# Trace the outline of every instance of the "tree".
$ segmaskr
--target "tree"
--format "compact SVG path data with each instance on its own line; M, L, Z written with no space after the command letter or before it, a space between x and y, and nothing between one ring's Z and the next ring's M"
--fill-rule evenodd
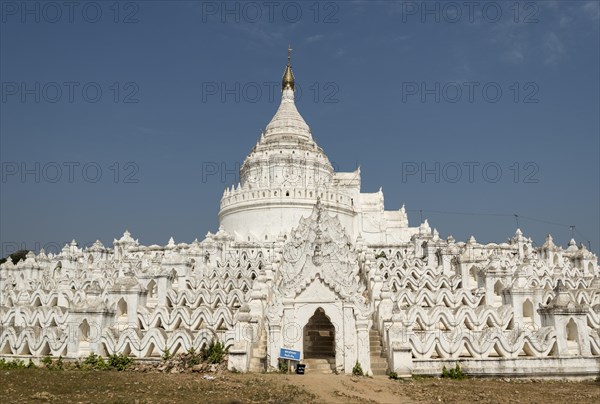
M8 257L0 259L0 264L3 264L10 258L15 265L21 260L25 260L29 250L19 250L9 255Z

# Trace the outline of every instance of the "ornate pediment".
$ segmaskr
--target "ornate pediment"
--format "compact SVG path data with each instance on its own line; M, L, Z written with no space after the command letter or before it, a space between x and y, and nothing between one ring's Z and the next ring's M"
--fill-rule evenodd
M299 226L291 231L291 235L282 247L282 258L277 281L277 285L282 294L287 297L296 297L317 278L321 279L326 285L337 293L341 299L349 301L358 296L362 297L365 287L360 281L359 272L359 255L352 245L349 238L337 217L330 216L318 199L311 215L301 219Z

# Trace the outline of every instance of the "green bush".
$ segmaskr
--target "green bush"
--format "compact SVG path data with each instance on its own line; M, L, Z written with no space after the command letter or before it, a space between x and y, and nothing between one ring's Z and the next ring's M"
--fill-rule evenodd
M216 364L221 363L224 359L225 355L227 354L227 350L222 342L217 339L213 339L209 344L202 349L201 354L202 358L212 364Z
M356 376L364 376L364 373L360 364L357 360L355 365L352 370L352 374Z
M0 370L7 370L25 368L30 368L29 364L27 365L21 360L17 359L13 361L7 361L4 359L0 359ZM32 364L31 359L30 362Z
M414 375L414 374L411 376L412 380L418 381L421 380L426 380L434 378L436 376L430 375Z
M288 367L287 360L283 359L280 359L278 363L278 369L280 373L287 373L289 369Z
M51 356L47 356L42 359L42 364L48 369L52 369L53 367L53 361Z
M191 347L188 351L189 358L188 358L187 362L187 366L194 366L200 363L201 359L199 355L198 355L193 347Z
M395 372L389 372L388 375L389 378L394 380L398 380L398 374Z
M105 370L109 369L109 366L100 355L96 355L95 353L90 353L90 355L85 359L83 363L83 369Z
M122 371L127 369L133 362L133 360L127 356L122 354L116 354L108 356L107 361L101 356L94 353L90 353L89 355L83 362L81 369L88 370L92 369L95 370L109 370L114 369L118 371Z
M171 353L170 353L169 349L166 348L163 350L162 359L166 361L167 360L171 359L172 357Z
M126 370L132 363L132 359L125 355L121 353L117 354L111 355L108 358L108 366L113 369L120 371Z
M457 362L454 369L449 369L449 370L444 366L442 370L442 378L447 378L457 380L461 380L466 378L466 376Z
M51 356L47 356L42 359L42 363L47 369L52 370L63 370L63 361L62 356L59 356L57 360L55 361L53 360Z

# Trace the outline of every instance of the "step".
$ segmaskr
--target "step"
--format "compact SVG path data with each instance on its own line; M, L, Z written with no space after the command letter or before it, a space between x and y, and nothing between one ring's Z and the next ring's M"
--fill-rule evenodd
M320 358L309 358L304 360L303 362L306 366L306 372L309 373L328 374L333 373L335 361L335 359L333 358L324 359Z
M335 340L336 339L332 336L322 336L314 335L312 336L305 336L303 340L306 341L326 341L330 343L333 343Z
M383 353L383 347L379 330L375 329L371 329L369 332L369 336L371 359L371 370L374 375L387 375L388 365L387 359Z
M332 365L328 363L326 363L324 364L306 365L306 369L311 370L332 370Z
M304 341L304 344L305 346L309 345L328 346L334 346L334 342L332 341Z
M249 372L263 372L266 368L267 344L266 334L263 333L260 339L252 345L251 356L249 362Z
M307 335L302 339L305 341L324 341L333 342L335 339L333 335L326 336L314 335Z
M304 363L308 365L328 364L333 365L331 364L335 364L335 358L331 357L333 358L305 358L303 362Z
M333 345L328 345L330 344L324 345L320 344L317 344L313 345L305 345L304 348L306 350L316 349L319 350L328 350L333 351L335 350Z
M323 364L327 365L331 365L335 363L335 358L326 359L320 358L307 358L302 362L308 365L319 365Z
M318 341L304 341L304 344L306 345L310 345L327 346L334 346L334 345L333 341L320 341L316 340Z
M313 356L309 353L308 353L304 355L304 361L307 363L327 363L334 364L335 362L335 358L333 357L325 357L324 355L314 356Z
M319 358L322 357L333 356L335 353L335 351L331 349L305 349L304 351L307 357Z

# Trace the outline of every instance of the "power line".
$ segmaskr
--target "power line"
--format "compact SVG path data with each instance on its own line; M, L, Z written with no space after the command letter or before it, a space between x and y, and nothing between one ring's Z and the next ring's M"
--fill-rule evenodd
M490 212L473 212L451 211L432 210L426 209L415 210L407 209L408 212L419 212L421 219L421 223L423 220L423 213L428 213L448 215L482 216L495 217L515 217L517 228L519 228L519 219L527 220L571 229L571 238L574 238L574 233L576 233L580 236L582 240L590 240L580 232L576 226L532 217L528 216L524 216L517 214L500 213Z
M465 212L457 212L447 211L429 210L423 209L421 210L408 210L406 211L413 212L425 212L443 214L465 215L476 216L515 216L513 215L497 213L487 213Z
M521 216L521 217L526 219L529 220L543 223L553 225L565 227L570 227L574 225L570 225L559 223L553 222L541 219L534 218L525 216Z
M561 223L554 222L542 219L535 218L528 216L524 216L516 214L499 213L487 212L470 212L448 211L422 209L420 210L406 210L412 212L420 212L440 214L458 215L479 216L509 217L515 217L518 228L519 218L532 221L553 225L572 228L575 228L575 226Z

